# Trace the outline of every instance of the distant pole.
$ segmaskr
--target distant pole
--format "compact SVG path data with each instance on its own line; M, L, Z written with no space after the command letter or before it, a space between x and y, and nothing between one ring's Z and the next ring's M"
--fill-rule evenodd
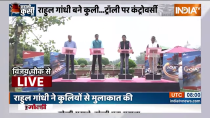
M114 75L114 64L111 66L113 66L113 70L112 75Z
M19 22L21 21L17 21L16 25L15 26L15 39L14 52L14 65L16 65L17 55L17 48L19 41L19 37L22 31L23 27L23 25Z
M13 65L16 65L17 53L17 44L18 40L17 42L18 38L17 34L18 30L18 27L16 23L15 28L15 38L14 51L14 61Z

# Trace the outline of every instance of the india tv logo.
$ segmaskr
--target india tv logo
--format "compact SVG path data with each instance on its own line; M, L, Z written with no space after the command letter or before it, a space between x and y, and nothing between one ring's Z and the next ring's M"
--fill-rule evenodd
M175 4L174 7L174 16L201 16L201 4Z
M16 3L9 4L9 16L36 16L36 4L21 4L14 2Z

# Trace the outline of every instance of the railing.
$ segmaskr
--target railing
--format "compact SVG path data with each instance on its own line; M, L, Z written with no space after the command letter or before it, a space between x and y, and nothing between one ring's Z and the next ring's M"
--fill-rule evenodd
M120 72L120 70L104 70L102 71L104 75L108 75L112 77L113 77L119 74ZM90 72L92 71L88 70L75 70L75 72L77 75L78 76L86 76L90 75ZM134 74L133 72L134 76L142 77L144 74L144 69L143 71L139 69L134 69Z
M78 68L90 68L93 66L91 65L87 65L84 67L79 66L81 65L76 65L73 67ZM135 69L145 69L145 67L142 63L142 65L136 67ZM113 69L113 66L103 66L103 68L108 69ZM15 65L21 67L23 64L17 64ZM114 69L120 68L121 67L114 66ZM46 67L51 65L45 64L44 66ZM70 65L69 67L71 67Z
M111 76L116 75L118 75L120 72L120 67L112 66L104 66L102 69L104 74L110 74ZM85 66L86 67L81 67L80 65L76 65L74 66L75 68L75 73L76 71L77 75L82 76L85 74L86 76L86 74L91 72L91 67L93 66L89 65ZM145 71L145 66L143 65L139 66L135 67L137 68L132 68L135 70L134 73L135 76L139 76L140 77L144 75ZM17 66L21 67L23 65L21 64L17 65ZM98 70L98 66L97 65L95 69ZM51 65L44 65L46 67Z

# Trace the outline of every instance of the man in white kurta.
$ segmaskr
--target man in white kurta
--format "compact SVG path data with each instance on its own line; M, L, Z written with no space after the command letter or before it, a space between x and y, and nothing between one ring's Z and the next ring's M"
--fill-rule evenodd
M157 71L158 57L154 57L154 69L153 66L153 56L148 56L150 70L152 74L153 70L154 72L158 72ZM148 48L156 47L159 48L159 43L158 45L155 37L156 36L152 36L151 41L152 42L148 44L147 47Z

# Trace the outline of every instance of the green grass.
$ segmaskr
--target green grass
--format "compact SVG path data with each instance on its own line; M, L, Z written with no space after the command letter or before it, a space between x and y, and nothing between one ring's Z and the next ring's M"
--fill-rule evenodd
M15 92L22 92L22 88L15 88Z
M15 88L15 92L22 92L22 88ZM33 92L45 92L43 91L30 91Z
M180 92L200 92L196 90L190 90L184 89L180 89ZM22 88L15 88L15 92L22 92ZM43 91L30 91L33 92L45 92Z
M200 92L196 90L190 90L184 89L180 89L180 92Z

